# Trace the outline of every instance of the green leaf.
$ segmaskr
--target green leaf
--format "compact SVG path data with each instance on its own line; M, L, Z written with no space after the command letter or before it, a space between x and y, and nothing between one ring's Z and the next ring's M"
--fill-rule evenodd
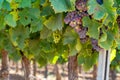
M40 0L40 3L41 5L45 3L46 0Z
M29 11L25 9L22 11L21 10L19 14L20 18L20 22L25 26L28 25L31 21L31 16L30 18Z
M75 42L73 43L67 46L69 46L69 56L73 56L77 54L78 52L75 47L76 47L75 43L77 42Z
M81 53L77 56L78 64L79 65L83 64L81 65L83 65L85 70L89 70L96 62L98 58L98 53L96 52L92 53L94 52L91 53L91 52L87 53ZM91 50L92 50L92 49L91 48Z
M53 31L60 30L62 29L63 25L63 21L62 14L57 14L53 16L52 16L47 20L44 22L44 25L49 29Z
M42 16L40 16L40 12L39 8L32 8L28 9L29 13L28 13L33 20L35 18L38 19Z
M39 8L39 7L41 0L34 0L32 3L32 7L35 8Z
M9 55L10 59L11 59L16 62L20 60L21 58L21 56L19 52L17 51L12 52L14 53L9 53ZM12 48L12 50L13 50L13 49Z
M0 0L0 10L2 7L2 3L3 5L4 0Z
M107 32L107 39L106 40L101 42L99 40L98 42L99 46L107 50L111 48L113 44L114 38L112 34L108 31Z
M115 0L115 2L118 8L120 5L120 0Z
M2 9L4 9L8 11L12 10L11 9L9 2L8 2L5 0L4 1L2 5Z
M94 19L96 19L96 20L100 20L104 18L103 22L104 21L104 24L106 24L107 25L109 22L114 22L116 19L117 15L116 15L116 8L113 7L114 1L113 0L104 0L102 5L100 5L96 2L96 0L90 0L88 1L88 12L90 15L93 15ZM105 17L105 18L104 18Z
M16 27L17 23L16 25L16 21L13 16L14 15L9 14L5 16L5 20L6 24L7 24L12 27Z
M99 41L102 42L106 41L107 39L107 33L103 30L102 29L103 33L100 37Z
M40 33L40 39L45 39L49 37L52 33L53 32L44 26Z
M40 22L42 22L38 20L43 20L39 18L41 18L40 15L40 10L36 8L34 8L26 9L26 8L24 9L23 10L19 12L20 20L21 23L25 26L31 23L31 21L35 22L33 21L37 22L35 24ZM36 21L37 20L39 21ZM42 24L41 23L41 25L42 25Z
M93 38L98 39L99 37L99 28L100 28L102 24L101 24L98 22L94 20L92 20L88 17L84 17L82 20L83 24L84 27L88 27L88 30L87 35L88 35Z
M78 37L76 45L76 49L79 53L82 47L81 43L79 38Z
M30 34L29 29L30 28L24 27L20 25L20 26L15 27L17 28L12 29L12 27L9 31L10 39L12 42L15 47L16 46L22 50L25 48L25 41L28 37L29 39L29 32ZM14 45L14 44L15 44L16 45Z
M30 29L30 32L33 32L31 33L36 32L42 30L43 26L42 22L43 24L43 22L41 18L39 19L35 19L37 20L32 21Z
M51 2L51 6L52 6L55 12L55 13L59 13L73 10L76 8L74 8L75 4L75 0L48 0Z
M80 65L84 63L85 62L85 58L83 54L79 54L77 57L78 65Z
M85 61L83 65L84 70L89 70L96 62L98 58L98 54L99 53L95 52L90 56L89 55L85 56Z
M38 55L40 53L41 49L40 44L40 40L38 39L33 39L35 40L30 40L28 44L30 45L28 46L29 48L30 53L32 53L36 55Z
M31 0L19 0L19 8L22 8L29 7L30 9L31 5Z
M39 63L40 67L45 66L47 63L47 59L44 57L39 55L35 58L38 63Z
M68 28L67 28L65 33L64 36L63 43L64 45L73 43L77 40L78 36L78 34L73 30L75 29L73 29L68 26Z
M54 14L54 12L51 6L48 6L44 7L41 13L41 16L48 16Z
M53 45L47 41L45 40L41 40L40 43L40 49L46 53L53 52L55 50L55 46L54 48ZM46 45L47 45L47 46L46 47Z

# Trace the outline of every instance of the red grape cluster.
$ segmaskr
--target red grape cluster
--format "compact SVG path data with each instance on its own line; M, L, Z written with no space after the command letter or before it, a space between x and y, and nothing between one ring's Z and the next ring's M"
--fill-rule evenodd
M68 25L75 29L75 31L79 34L81 41L82 42L84 42L82 43L86 42L87 38L86 31L87 33L87 28L82 26L82 19L84 16L88 16L86 4L87 0L76 0L76 10L68 13L67 14L64 20L65 23L68 24L70 24Z
M67 14L64 20L64 22L70 26L75 29L75 30L79 35L80 39L82 43L85 43L89 38L86 34L88 30L88 28L87 27L83 27L82 22L82 18L85 16L89 16L87 12L87 8L86 3L87 5L87 0L76 0L76 7L75 5L76 9L77 10L67 13ZM102 47L101 49L98 45L98 41L94 39L91 39L91 43L94 51L95 50L98 51L102 49Z
M91 43L94 50L99 51L103 49L98 45L98 40L91 38Z
M87 11L87 7L85 6L87 6L86 2L88 1L86 0L76 0L76 9L80 11L80 12L85 11Z
M79 25L82 25L82 21L81 21L83 17L89 15L85 12L74 11L67 13L67 14L64 20L65 23L70 25L71 27L75 27Z

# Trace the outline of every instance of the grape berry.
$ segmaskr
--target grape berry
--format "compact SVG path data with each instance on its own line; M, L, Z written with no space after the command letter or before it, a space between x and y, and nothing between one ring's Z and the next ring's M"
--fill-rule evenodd
M61 35L60 35L59 31L55 31L54 33L53 31L53 37L54 41L56 44L59 43L60 39L61 39Z

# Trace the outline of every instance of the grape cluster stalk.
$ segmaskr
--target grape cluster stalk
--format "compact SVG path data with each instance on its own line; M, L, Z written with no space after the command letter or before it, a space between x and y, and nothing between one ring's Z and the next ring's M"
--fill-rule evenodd
M86 34L88 30L88 28L87 27L83 27L82 22L82 18L86 16L89 16L87 12L87 1L89 0L76 0L76 6L75 4L76 10L68 13L67 14L64 20L64 22L73 28L78 34L82 43L85 43L88 39L89 38ZM91 39L91 43L94 50L99 51L102 49L98 46L98 41L94 39Z

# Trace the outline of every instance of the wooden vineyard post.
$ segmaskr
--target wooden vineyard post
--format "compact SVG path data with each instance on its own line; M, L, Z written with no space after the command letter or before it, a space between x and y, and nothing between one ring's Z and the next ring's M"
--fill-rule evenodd
M109 74L110 60L110 50L104 50L104 49L100 51L99 54L98 66L97 79L98 80L109 80Z

